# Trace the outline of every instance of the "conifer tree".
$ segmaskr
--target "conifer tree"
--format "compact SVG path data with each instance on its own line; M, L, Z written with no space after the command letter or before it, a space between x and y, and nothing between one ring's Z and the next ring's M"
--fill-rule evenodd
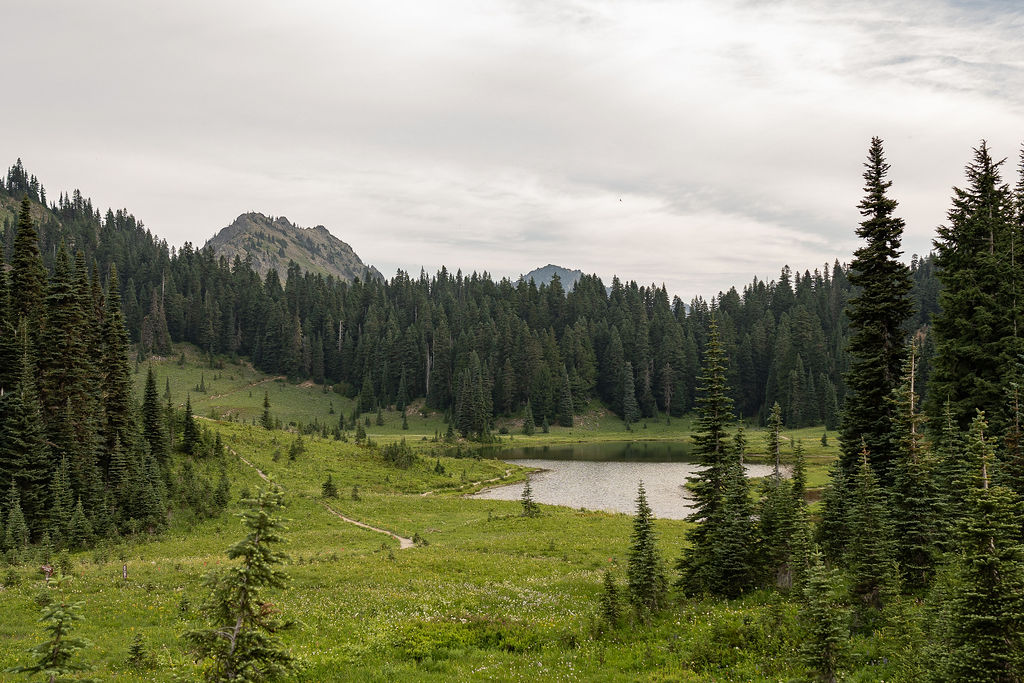
M160 406L152 367L150 366L147 372L147 378L143 396L142 413L142 427L143 437L149 446L149 452L161 463L166 462L168 447L168 439L165 427L165 419Z
M17 386L0 398L0 473L6 481L16 480L19 491L21 507L29 521L32 534L37 537L46 530L48 515L48 484L51 478L50 452L43 429L43 420L40 409L34 379L34 369L26 343L25 330L21 326L22 348L19 377Z
M535 430L535 426L533 414L530 402L528 399L524 411L524 419L522 433L525 435L530 436L534 434Z
M712 561L714 557L712 521L718 514L724 496L727 471L733 458L726 429L734 422L733 405L726 383L726 360L719 334L717 321L712 319L704 355L702 373L699 378L698 419L693 436L694 452L703 468L692 482L693 490L694 510L686 520L694 524L689 533L690 548L677 563L680 574L679 584L689 593L698 593L711 590L716 581Z
M937 274L943 286L939 295L939 310L932 318L936 342L928 393L932 399L930 414L939 417L943 401L949 401L954 421L961 428L966 427L980 408L999 433L1005 424L1002 414L1006 384L1013 375L1013 367L1021 351L1017 327L1020 304L1013 290L1021 281L1022 259L1014 253L1021 236L1013 228L1013 203L1009 188L1003 183L1000 173L1001 162L993 159L986 143L982 141L966 168L966 188L953 188L952 206L947 215L947 224L940 227L935 241Z
M102 362L103 380L103 412L105 417L104 436L107 453L113 453L115 441L128 448L132 444L135 431L134 400L132 379L128 359L129 340L121 307L120 287L115 266L111 264L108 278L103 321L103 344L104 354Z
M893 574L894 554L891 522L888 515L886 498L871 465L865 448L862 452L861 463L851 483L849 502L849 541L846 550L848 563L852 573L850 590L853 597L868 608L881 608L886 591L892 590L895 578Z
M54 473L51 489L50 537L60 547L64 547L72 515L75 508L68 461L66 457L62 457L60 464Z
M18 360L17 321L10 299L7 273L3 261L2 253L0 256L0 391L5 392L11 390L17 381Z
M969 508L960 525L959 536L961 552L953 562L958 579L952 595L949 626L949 654L946 681L1017 681L1024 675L1024 560L1019 540L1021 505L1014 493L1006 487L990 485L989 468L993 461L991 454L985 453L981 463L978 485L969 491ZM975 444L978 450L984 450L984 444Z
M662 560L657 545L657 538L653 523L654 517L647 500L646 493L642 482L640 482L636 502L637 507L633 523L627 569L627 580L630 602L639 612L655 611L664 606L667 593L667 585Z
M825 683L835 683L837 676L847 657L849 646L844 610L837 598L836 572L826 568L820 553L814 553L804 592L804 598L800 614L800 621L804 632L800 652L803 663L814 672L816 679Z
M20 502L20 497L17 489L12 481L7 497L6 506L7 517L3 542L4 550L22 550L28 546L29 538L29 528L26 522Z
M567 371L564 365L562 366L563 373L561 393L555 420L557 424L564 427L573 427L573 407L572 390Z
M640 410L636 398L634 385L632 364L628 361L626 361L623 368L621 385L622 389L622 397L621 401L622 409L622 418L628 427L640 417Z
M921 431L922 418L917 411L917 396L915 392L916 348L911 345L902 383L891 398L895 441L893 470L894 480L891 499L896 551L895 557L901 569L905 588L912 590L925 587L930 581L933 568L938 558L938 541L939 495L935 482L932 462L925 451Z
M291 625L277 617L276 610L267 609L266 590L284 588L288 579L287 574L279 567L288 557L277 548L283 541L284 523L277 515L283 507L283 492L273 483L269 488L259 490L255 498L244 501L248 509L240 515L249 534L226 551L229 559L240 561L225 571L211 573L205 580L211 591L203 610L211 624L210 628L192 630L185 635L197 654L205 660L204 678L209 681L253 681L273 679L287 674L293 666L293 659L281 644L276 634Z
M338 497L338 492L336 486L333 482L331 473L322 484L322 497L334 499Z
M200 438L199 430L191 410L190 395L187 395L183 418L182 443L182 448L185 453L193 454L199 442Z
M842 559L849 537L849 497L847 489L848 483L841 463L837 461L830 467L828 481L822 493L821 504L821 517L816 529L815 539L824 555L831 563Z
M43 609L40 621L45 624L44 628L48 635L47 640L27 651L35 657L34 663L10 668L8 672L42 676L51 683L74 680L67 676L86 670L90 667L74 661L76 654L83 649L92 646L91 642L86 639L71 635L75 624L85 620L81 613L82 602L69 602L65 588L67 579L58 573L48 584L48 588L58 593L58 599L48 603Z
M619 621L621 608L620 603L619 591L612 573L606 569L603 575L603 590L601 598L601 614L603 619L608 625L613 627L617 625Z
M269 393L265 390L263 402L263 411L260 422L262 427L267 430L272 430L274 426L273 424L273 420L270 413L270 408Z
M856 251L849 277L851 283L860 288L860 293L848 302L846 309L852 332L849 343L850 369L844 378L848 388L841 428L842 463L848 479L858 467L858 451L862 443L866 445L871 461L884 488L892 485L892 413L885 400L898 384L905 355L905 325L913 310L910 294L912 283L908 267L899 260L904 222L893 215L898 203L887 195L892 183L886 178L890 167L885 161L881 138L874 137L871 142L864 174L864 197L858 207L864 219L857 230L857 236L865 240L865 244Z
M31 217L31 203L26 195L21 201L18 217L17 230L15 234L10 275L10 297L13 320L24 319L31 335L36 336L42 317L46 291L47 278L40 254L38 235Z
M757 579L757 558L760 551L756 525L753 520L753 508L750 498L749 484L743 468L738 459L734 459L726 466L723 478L723 493L721 502L710 521L710 531L712 558L710 590L714 593L730 597L736 596L753 587Z
M85 514L81 499L79 497L72 513L68 524L67 537L68 546L73 549L80 549L87 546L91 542L93 535L93 528Z
M528 517L536 517L539 513L539 508L533 499L532 488L529 477L527 477L520 499L523 510L523 516Z

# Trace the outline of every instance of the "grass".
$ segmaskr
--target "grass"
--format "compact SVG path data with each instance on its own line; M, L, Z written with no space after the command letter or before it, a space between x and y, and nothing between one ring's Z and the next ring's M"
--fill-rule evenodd
M521 481L526 471L496 460L446 457L429 439L446 428L441 415L413 413L404 432L398 412L385 413L385 426L370 425L369 436L379 442L406 437L422 453L410 469L398 469L385 462L376 450L314 436L304 436L305 452L292 461L287 456L296 434L246 425L262 413L263 389L269 391L272 413L283 422L334 423L340 411L351 411L352 401L317 386L291 384L234 362L215 369L202 366L199 355L185 347L153 365L161 393L168 382L173 402L181 404L190 390L194 413L228 420L202 422L204 427L219 432L226 446L280 483L286 490L291 587L274 595L275 607L298 624L284 640L301 665L297 680L721 681L782 680L805 675L796 661L796 607L765 591L730 602L681 600L663 615L609 630L597 618L603 572L608 568L622 586L632 519L626 515L542 505L539 518L522 517L520 503L464 498L488 480ZM206 572L228 564L224 550L242 535L239 497L261 484L254 469L229 456L233 503L222 517L191 524L174 518L170 530L155 539L137 539L70 556L73 598L84 602L80 633L95 643L82 655L100 681L193 680L198 672L179 636L202 622L197 607L207 592L201 583ZM5 605L0 623L0 669L26 661L25 650L41 639L36 598L42 587L36 561L10 568L0 595ZM553 427L548 435L502 437L515 445L611 440L688 438L689 420L651 420L627 433L619 420L595 404L573 429ZM821 429L786 431L786 439L802 439L808 454L810 485L820 485L837 446L820 446ZM404 551L393 538L343 522L325 508L319 490L329 473L341 495L330 505L347 516L425 543ZM884 644L865 638L859 680L893 679L894 667L883 663ZM659 545L667 564L685 547L686 522L656 520ZM141 631L157 662L153 670L135 671L126 664L129 643ZM747 430L751 452L764 443L756 429ZM146 377L144 365L138 372L140 388ZM193 391L202 380L207 391Z

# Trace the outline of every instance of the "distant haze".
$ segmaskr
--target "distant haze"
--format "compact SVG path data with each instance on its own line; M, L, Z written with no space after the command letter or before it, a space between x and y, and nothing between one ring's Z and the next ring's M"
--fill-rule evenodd
M683 2L577 0L328 2L55 2L7 3L4 9L5 105L0 110L0 164L21 157L52 197L78 186L101 207L125 207L173 244L204 242L243 211L287 216L297 225L324 225L388 277L398 268L485 270L512 279L544 263L666 286L686 299L760 277L775 278L784 262L801 269L851 257L863 161L871 135L884 137L900 214L907 219L906 254L927 252L974 145L986 137L997 156L1008 156L1011 182L1024 122L1024 14L1016 2L866 2L702 0Z

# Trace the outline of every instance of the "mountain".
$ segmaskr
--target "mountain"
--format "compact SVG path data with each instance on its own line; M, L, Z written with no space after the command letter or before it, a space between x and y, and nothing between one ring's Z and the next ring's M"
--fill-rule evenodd
M271 217L254 212L240 215L232 224L222 229L206 243L220 256L224 255L230 262L237 254L243 261L251 256L253 268L263 276L272 268L276 268L283 279L290 261L295 261L302 270L329 275L347 281L364 278L367 268L374 279L382 277L377 269L364 263L348 244L335 237L322 224L311 228L304 228L294 225L285 217Z
M563 288L567 292L572 290L576 283L584 274L582 270L572 270L551 264L549 264L543 267L535 269L521 276L519 280L526 281L533 280L538 287L542 284L549 284L554 275L558 274Z

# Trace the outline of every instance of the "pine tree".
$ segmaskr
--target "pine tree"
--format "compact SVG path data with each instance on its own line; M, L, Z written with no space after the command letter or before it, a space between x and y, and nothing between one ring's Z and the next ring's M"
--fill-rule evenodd
M522 515L526 517L536 517L539 513L539 508L533 499L532 488L529 477L527 477L520 499L523 510Z
M874 137L871 142L864 175L865 195L858 207L864 219L856 232L866 243L856 251L849 277L851 283L860 288L860 293L848 302L846 310L852 332L849 343L850 368L844 378L848 388L841 428L842 464L848 479L857 468L859 447L864 443L883 487L892 486L892 413L885 400L898 384L905 353L905 326L914 309L909 295L912 285L908 267L899 260L904 221L892 215L898 203L886 195L892 183L886 179L889 167L884 158L881 138Z
M3 545L5 550L22 550L28 546L29 538L29 528L26 522L20 502L20 497L17 489L12 481L8 493L6 503L7 518Z
M667 593L667 587L662 560L657 547L657 538L653 523L654 517L646 497L646 493L642 482L640 482L636 502L637 507L630 542L627 572L627 579L630 602L639 612L656 611L664 606Z
M49 510L48 486L51 476L50 450L43 429L43 421L34 379L35 370L27 348L24 326L22 326L22 348L18 385L0 399L0 473L6 481L16 480L19 491L21 507L29 524L33 536L37 537L46 530Z
M322 485L322 495L326 498L336 499L339 495L337 489L333 481L330 473Z
M151 365L147 372L147 378L143 396L142 413L142 427L143 437L148 444L150 453L161 463L166 462L168 447L168 439L165 427L165 418L159 402L153 371Z
M966 169L967 187L953 189L952 207L947 214L948 224L940 227L935 241L937 274L942 286L939 298L939 310L932 318L936 342L928 393L932 397L930 414L939 418L943 401L949 401L954 421L961 428L966 427L979 409L984 411L998 433L1006 424L1001 418L1007 381L1013 377L1013 367L1021 351L1016 325L1021 302L1016 300L1014 288L1021 282L1021 259L1013 253L1021 236L1014 230L1012 195L1000 176L1001 161L994 161L984 140Z
M723 478L723 493L721 502L710 521L710 533L712 557L711 578L709 588L713 593L730 597L736 596L751 588L757 580L757 559L760 549L750 496L749 484L742 465L735 458L726 467Z
M273 424L273 420L270 413L270 408L269 393L265 391L263 402L263 412L260 421L262 427L267 430L272 430L274 426Z
M23 318L32 336L36 335L43 315L47 278L40 254L38 234L31 218L31 205L26 195L21 201L18 218L17 230L15 234L10 277L10 297L13 320Z
M85 620L81 614L82 602L69 602L65 591L66 578L58 574L48 583L48 587L58 593L58 598L43 607L41 620L48 635L47 640L27 651L36 658L32 664L13 667L5 671L12 673L38 674L51 682L74 680L66 676L88 670L88 666L73 661L78 652L92 645L91 641L71 635L75 624Z
M50 533L51 539L57 543L58 547L63 547L67 545L66 540L72 516L75 508L68 461L66 457L62 457L61 462L54 474L51 489L51 498Z
M726 381L726 358L721 343L717 321L712 319L704 355L703 369L699 381L698 415L696 428L693 434L694 452L703 468L692 482L694 510L686 520L694 524L689 533L690 547L677 563L680 574L679 584L687 593L699 593L710 590L717 581L715 576L712 522L718 515L725 493L725 481L732 458L727 429L734 421L733 402L729 396Z
M93 528L85 513L80 497L75 506L68 523L67 538L67 543L70 548L75 549L80 549L89 545L93 537Z
M182 443L182 448L185 453L191 454L195 453L196 448L200 440L199 430L191 410L190 395L187 395L183 418Z
M122 312L118 278L116 268L111 264L108 279L103 324L103 344L104 354L102 362L103 380L103 411L105 418L104 435L107 452L113 452L115 440L125 447L131 447L135 431L134 400L133 387L128 359L129 340Z
M949 657L944 679L954 681L1019 681L1024 674L1024 556L1019 542L1021 505L1014 493L1004 486L990 486L988 468L993 462L990 454L985 454L981 464L978 485L969 492L969 508L960 526L959 537L961 552L955 559L955 570L958 578L951 601L949 628Z
M535 425L530 401L528 399L524 411L524 420L522 432L525 435L530 436L534 434L535 430Z
M288 577L279 567L288 557L276 548L283 542L284 523L277 515L283 506L281 489L273 484L267 489L260 489L255 498L244 501L248 509L240 515L249 534L226 552L229 558L240 562L225 571L209 574L206 582L212 592L202 610L212 624L211 628L192 630L185 635L197 654L208 662L203 677L209 681L266 680L285 675L293 666L291 655L282 647L276 634L290 624L280 620L265 598L265 590L285 587Z
M556 416L556 423L562 427L573 427L573 404L571 384L565 367L563 364L563 377L561 393Z
M922 418L917 411L917 396L915 392L916 348L911 345L904 373L904 380L890 400L893 405L894 449L893 475L894 480L891 498L896 560L900 566L906 588L912 590L924 588L930 581L933 569L938 559L939 492L936 486L932 462L925 451L921 431Z
M616 626L619 622L621 609L620 604L619 590L616 584L612 573L606 569L603 576L603 591L601 597L601 615L606 624L612 627Z
M861 463L851 482L849 505L849 541L846 550L847 560L851 570L851 595L868 608L881 608L885 593L892 588L895 577L893 575L894 553L891 523L888 516L886 499L864 448L862 452Z
M633 423L640 417L640 410L636 398L634 385L632 364L627 361L623 366L621 383L622 391L622 418L628 428Z
M800 613L800 622L804 630L800 653L803 663L814 672L817 680L827 683L835 683L837 676L847 657L849 648L845 614L837 595L835 570L827 570L820 553L814 553L804 592L804 598Z

